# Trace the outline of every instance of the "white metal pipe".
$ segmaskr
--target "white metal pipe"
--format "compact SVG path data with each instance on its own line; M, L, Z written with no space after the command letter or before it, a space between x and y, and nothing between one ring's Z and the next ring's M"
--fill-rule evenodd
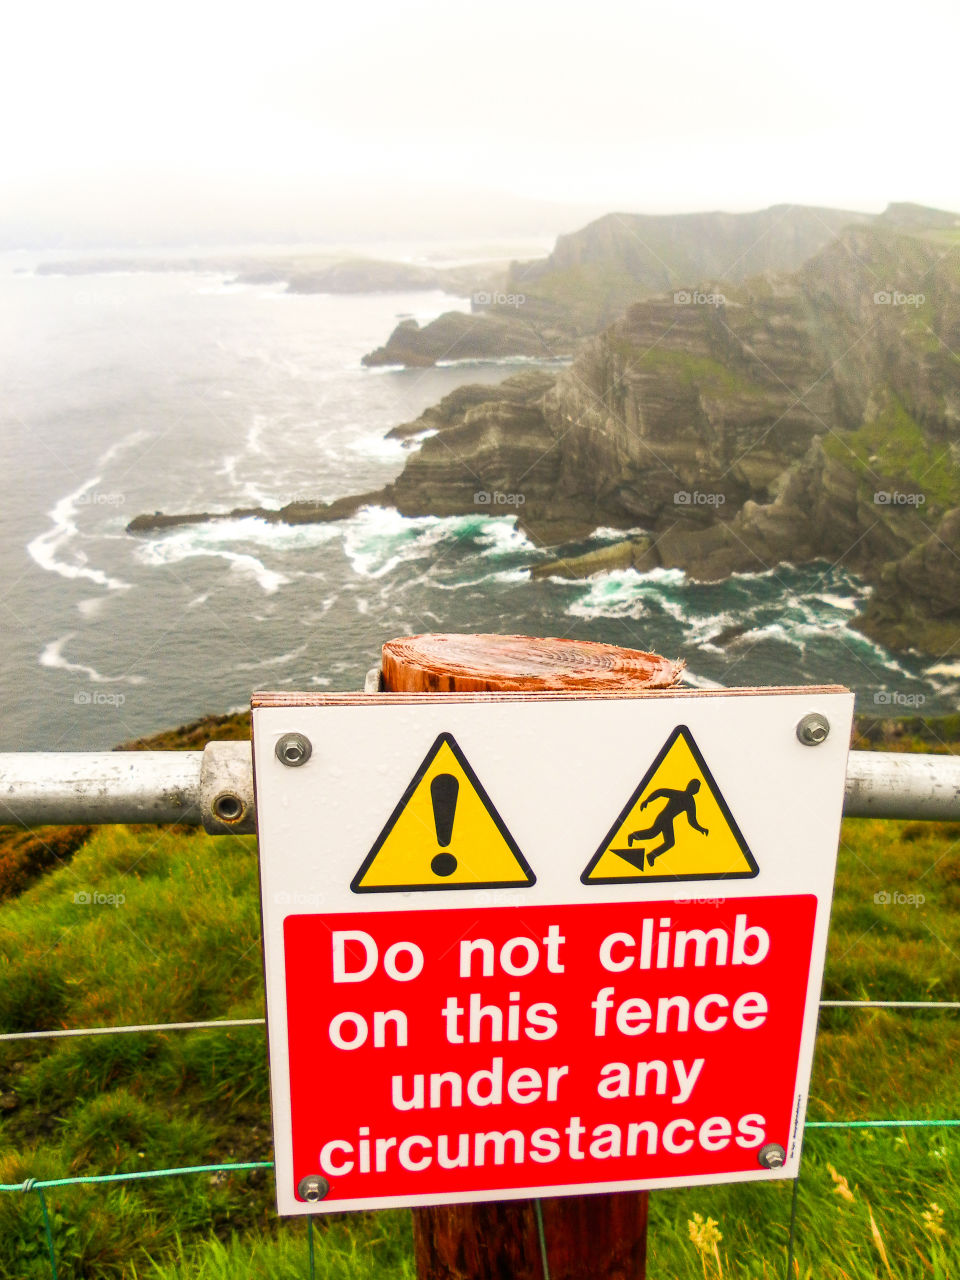
M201 825L214 834L249 834L256 830L250 742L211 742L201 751L163 751L78 753L56 752L0 753L0 823L32 826L55 823L82 824L136 823Z
M203 751L147 751L143 752L29 752L0 754L0 820L29 826L50 823L201 823L199 799Z
M200 751L107 752L101 753L0 753L0 822L29 826L56 823L179 823L205 826L210 832L243 834L256 830L250 743L216 741ZM856 751L849 754L844 807L845 816L960 821L960 756Z
M849 754L846 779L844 812L845 816L960 821L960 756L885 752L854 751Z

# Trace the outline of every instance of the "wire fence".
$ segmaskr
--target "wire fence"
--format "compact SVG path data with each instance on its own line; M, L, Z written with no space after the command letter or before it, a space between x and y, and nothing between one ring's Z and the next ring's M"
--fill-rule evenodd
M48 1179L28 1178L19 1183L0 1184L0 1193L36 1194L41 1208L45 1242L52 1280L59 1280L55 1239L44 1192L54 1188L82 1185L122 1183L209 1173L227 1173L273 1169L274 1161L249 1161L245 1162L208 1164L97 1175L85 1175ZM247 1026L265 1026L265 1018L250 1018L21 1032L0 1034L0 1042L39 1040L74 1036L219 1029ZM873 1130L919 1128L960 1128L960 1118L932 1119L867 1119L805 1122L805 1131L841 1130ZM820 1008L923 1010L960 1011L960 1001L825 1001L820 1002ZM792 1277L800 1176L793 1183L784 1276ZM307 1276L315 1280L314 1222L312 1216L307 1215ZM537 1200L537 1222L545 1280L549 1280L547 1246Z

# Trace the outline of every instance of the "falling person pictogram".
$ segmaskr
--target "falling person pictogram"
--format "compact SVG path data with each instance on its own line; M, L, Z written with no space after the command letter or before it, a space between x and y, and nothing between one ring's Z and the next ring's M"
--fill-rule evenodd
M657 858L674 847L676 840L674 825L681 816L685 816L693 829L706 836L710 832L697 821L695 794L700 790L700 779L694 778L689 781L684 789L660 788L644 800L639 807L643 810L651 803L660 799L667 801L650 827L630 833L627 839L628 850L618 850L620 856L639 869L643 869L645 856L648 865L652 868ZM644 849L633 850L634 843L658 836L662 841L659 847L645 853Z
M688 727L680 724L674 728L626 802L582 874L582 883L592 885L668 881L749 878L758 875L758 866L722 792Z

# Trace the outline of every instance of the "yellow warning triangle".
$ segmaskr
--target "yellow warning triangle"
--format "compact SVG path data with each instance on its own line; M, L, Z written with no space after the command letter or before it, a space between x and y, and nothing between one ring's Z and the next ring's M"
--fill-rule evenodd
M535 876L452 735L444 733L437 738L350 885L353 892L374 892L513 887L535 884Z
M583 884L653 882L755 877L759 868L688 727L678 725L667 740L581 876Z

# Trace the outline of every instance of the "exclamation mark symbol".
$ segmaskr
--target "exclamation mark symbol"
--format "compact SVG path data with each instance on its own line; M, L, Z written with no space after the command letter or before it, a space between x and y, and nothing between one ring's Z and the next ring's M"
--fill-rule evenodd
M435 855L431 862L431 869L436 876L448 877L456 871L458 865L457 858L447 850L451 842L459 788L459 781L453 774L443 773L433 777L430 787L437 841L442 851Z

